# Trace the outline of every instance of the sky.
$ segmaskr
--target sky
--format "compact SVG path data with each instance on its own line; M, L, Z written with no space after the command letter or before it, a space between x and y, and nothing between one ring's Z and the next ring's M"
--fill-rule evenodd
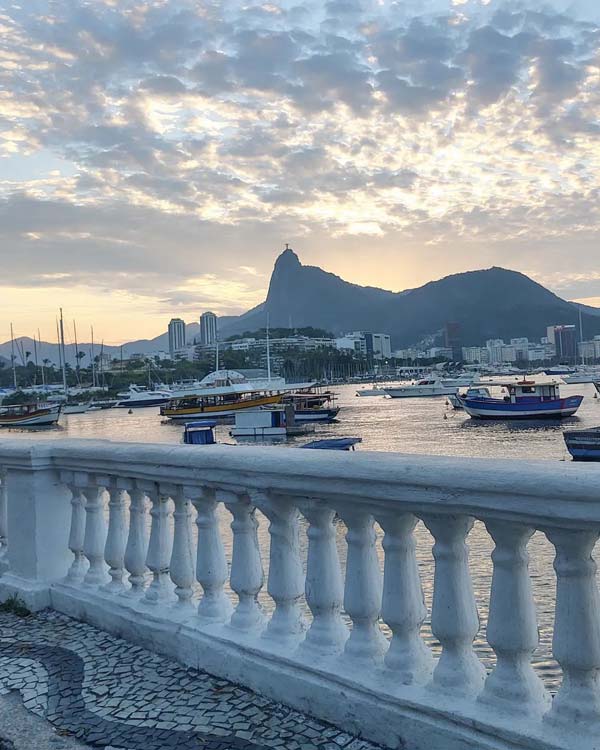
M17 334L53 338L58 305L77 320L81 338L93 323L97 336L112 344L162 333L171 317L194 321L205 308L221 314L241 313L264 299L274 260L288 241L305 264L318 265L356 283L402 291L455 272L498 265L522 271L564 297L600 306L600 2L596 0L368 0L290 1L80 0L0 2L0 340L8 339L11 320Z

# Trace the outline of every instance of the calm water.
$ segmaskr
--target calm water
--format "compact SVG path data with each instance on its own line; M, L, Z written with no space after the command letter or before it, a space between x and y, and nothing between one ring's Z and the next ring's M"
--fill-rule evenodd
M341 408L338 423L318 426L316 437L354 435L362 437L363 443L359 449L395 452L558 461L570 460L562 436L563 430L597 426L600 422L600 399L594 398L595 389L590 385L563 386L564 394L583 393L585 399L576 417L564 421L498 422L477 422L447 406L445 398L403 399L392 400L379 397L355 397L356 386L335 387ZM181 443L183 427L161 421L157 408L135 410L133 414L117 409L63 417L61 428L39 430L0 430L0 440L36 436L43 440L79 437L151 442ZM560 675L551 653L555 579L552 567L553 551L543 535L536 533L530 542L531 573L540 631L540 644L534 656L536 667L550 688L555 688ZM485 642L485 629L491 577L491 553L493 545L482 524L476 523L469 537L471 575L482 623L475 646L487 666L493 666L494 656ZM432 538L420 523L417 528L418 556L427 605L431 606L433 574ZM260 518L260 534L265 572L268 572L269 538L266 519ZM223 508L221 525L227 551L231 551L230 516ZM338 546L341 563L345 567L344 525L338 521ZM217 435L220 441L235 442L228 434L230 426L218 426ZM600 464L584 464L580 470L596 472L600 481ZM424 637L438 650L427 621L424 627ZM265 608L271 609L272 603L264 587L260 598ZM313 438L304 436L286 444L292 446ZM382 562L381 531L378 527L378 550ZM306 558L306 536L302 532L302 553Z

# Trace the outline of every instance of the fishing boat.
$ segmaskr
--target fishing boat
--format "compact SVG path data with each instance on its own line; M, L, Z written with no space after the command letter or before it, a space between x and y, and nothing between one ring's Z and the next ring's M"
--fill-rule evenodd
M0 406L0 426L13 427L46 426L56 424L59 420L62 408L60 404L29 403L27 404Z
M567 449L575 461L600 461L600 426L592 429L571 431L564 431L563 436Z
M172 397L172 393L167 390L149 390L143 387L132 384L129 387L128 391L118 394L119 398L115 405L116 408L135 408L155 406L160 406L166 404Z
M560 397L560 381L554 380L528 380L526 377L517 381L491 382L487 385L500 387L504 394L499 397L483 396L466 397L462 401L465 412L473 418L480 419L519 419L560 418L570 417L576 413L583 400L583 395Z
M454 384L445 385L439 378L433 379L424 379L408 384L385 388L385 393L392 398L405 398L424 397L447 396L454 394L458 391L459 386Z

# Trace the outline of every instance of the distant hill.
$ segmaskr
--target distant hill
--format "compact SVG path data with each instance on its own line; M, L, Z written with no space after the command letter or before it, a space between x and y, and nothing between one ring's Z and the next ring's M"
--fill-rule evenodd
M562 299L521 273L497 267L451 275L418 288L396 293L372 287L364 287L350 283L317 267L302 265L297 255L289 248L279 256L275 264L266 302L220 328L223 334L229 335L264 325L267 312L272 326L316 326L340 333L353 330L366 330L389 333L396 348L413 344L441 330L448 321L460 323L463 345L480 345L490 338L526 337L537 341L543 336L548 325L578 323L578 305ZM600 309L582 309L585 337L600 334Z
M491 338L525 337L536 341L545 335L546 326L556 324L578 324L580 307L585 338L600 334L600 309L564 300L521 273L497 267L455 274L414 289L396 292L353 284L317 267L303 265L294 251L288 248L276 260L265 302L236 317L220 317L219 322L220 338L264 328L268 317L271 328L312 327L325 329L338 334L355 330L390 333L394 349L409 346L441 331L448 321L460 324L462 345L479 345ZM123 356L169 349L166 331L155 338L132 341L123 345ZM37 358L58 362L57 345L43 342ZM33 352L33 340L25 337L18 340L17 362L21 362L20 350ZM199 336L199 324L191 323L186 326L188 342ZM121 346L104 346L104 352L119 358ZM0 345L0 355L10 360L10 341ZM67 362L75 363L75 346L67 345ZM80 343L79 349L89 354L90 343Z

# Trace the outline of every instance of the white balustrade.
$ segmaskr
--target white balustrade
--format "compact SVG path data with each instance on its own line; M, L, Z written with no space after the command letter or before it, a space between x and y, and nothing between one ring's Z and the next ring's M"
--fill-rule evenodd
M135 482L130 491L129 520L129 526L124 558L124 563L128 576L129 589L125 593L129 596L139 598L143 593L148 569L146 563L146 559L148 547L147 521L148 515L148 503L145 491Z
M307 603L314 617L302 646L303 650L309 650L309 656L314 651L326 654L341 652L348 636L348 630L341 617L341 612L343 601L343 584L336 542L336 531L333 521L335 512L318 501L306 501L299 507L309 523L307 565L305 592Z
M433 667L433 656L421 637L421 629L427 615L423 592L418 570L413 532L418 519L410 513L379 513L378 519L384 531L384 538L382 544L385 554L382 614L383 619L393 632L389 649L385 656L385 665L393 672L395 679L404 684L424 683L430 678Z
M257 533L256 509L247 494L230 492L220 492L220 497L233 517L231 528L233 532L233 548L230 581L231 588L237 594L239 602L231 618L230 624L241 630L248 630L261 627L264 623L264 614L258 600L258 595L264 583L264 577Z
M192 508L190 500L185 496L182 487L177 487L174 496L174 526L173 545L170 566L171 579L175 585L175 593L178 599L178 605L185 607L190 607L193 593L193 585L195 580L194 567L194 556L192 532Z
M554 563L557 581L553 652L563 671L563 683L553 701L552 709L548 717L549 721L564 726L578 726L584 731L588 731L591 726L600 731L600 605L596 580L597 567L591 553L599 537L598 529L579 531L568 529L552 529L545 532L557 551Z
M172 514L172 508L171 493L176 493L176 489L161 484L148 487L147 494L152 504L150 512L151 520L151 528L146 563L152 575L152 579L144 594L144 602L151 604L173 601L174 597L173 593L174 587L170 577L170 562L172 553L173 541L170 525Z
M496 653L497 664L486 680L482 701L492 705L504 704L513 713L540 714L547 710L550 700L541 680L535 673L531 664L531 656L538 643L538 629L528 565L527 543L534 532L532 528L505 521L488 521L486 526L496 545L492 554L493 570L487 631L487 640Z
M468 552L465 540L473 524L473 519L466 516L435 516L424 516L425 524L434 537L433 555L435 560L434 591L431 621L432 631L442 646L442 653L433 673L433 686L452 691L456 694L478 693L481 688L485 674L483 666L475 654L472 644L479 629L479 620L468 565Z
M302 612L301 599L304 592L304 576L300 554L299 529L299 512L290 499L284 496L272 497L269 493L255 492L251 494L253 501L269 520L270 545L269 572L267 589L275 604L275 609L269 621L264 637L271 642L286 645L291 641L295 641L306 631L306 622Z
M303 709L392 748L404 746L420 750L513 750L520 748L563 750L597 750L600 733L600 603L592 551L600 533L600 487L594 473L575 466L372 454L338 455L318 452L256 448L118 445L106 441L5 442L0 448L0 600L16 594L35 609L50 606L139 643ZM531 661L538 645L538 623L529 569L528 546L534 530L543 530L555 551L556 591L553 655L562 669L562 683L552 701ZM465 543L475 520L483 522L494 544L490 590L478 588L478 604L489 612L485 636L496 657L488 675L472 647L480 626ZM442 649L427 647L421 633L427 617L415 530L420 517L435 539L431 628ZM268 605L263 611L263 562L269 554ZM231 515L232 545L224 530L225 508ZM345 572L340 564L339 550L345 552ZM380 550L376 524L384 531ZM238 600L233 608L227 584ZM432 546L419 535L428 555Z
M130 483L122 480L118 480L109 486L109 522L104 554L105 560L109 567L110 582L104 587L111 592L121 592L124 588L123 578L125 573L124 566L124 558L127 538L126 507L126 490L130 488Z
M83 481L84 485L81 490L85 500L85 525L83 545L83 552L88 562L89 566L84 578L84 584L94 586L100 585L107 582L106 565L104 559L104 550L106 539L106 525L104 516L106 487L110 485L110 479L106 477L89 477L85 476L80 480L77 474L74 482Z
M215 490L211 488L186 487L185 492L191 499L197 513L196 519L197 535L196 578L203 590L203 595L198 606L198 615L207 621L224 622L229 620L232 610L232 604L224 591L224 587L228 577L228 565L220 532L217 510L219 503L215 498Z
M4 472L0 471L0 572L2 572L4 566L8 566L8 536L7 513L7 503L8 505L6 482L6 476Z

